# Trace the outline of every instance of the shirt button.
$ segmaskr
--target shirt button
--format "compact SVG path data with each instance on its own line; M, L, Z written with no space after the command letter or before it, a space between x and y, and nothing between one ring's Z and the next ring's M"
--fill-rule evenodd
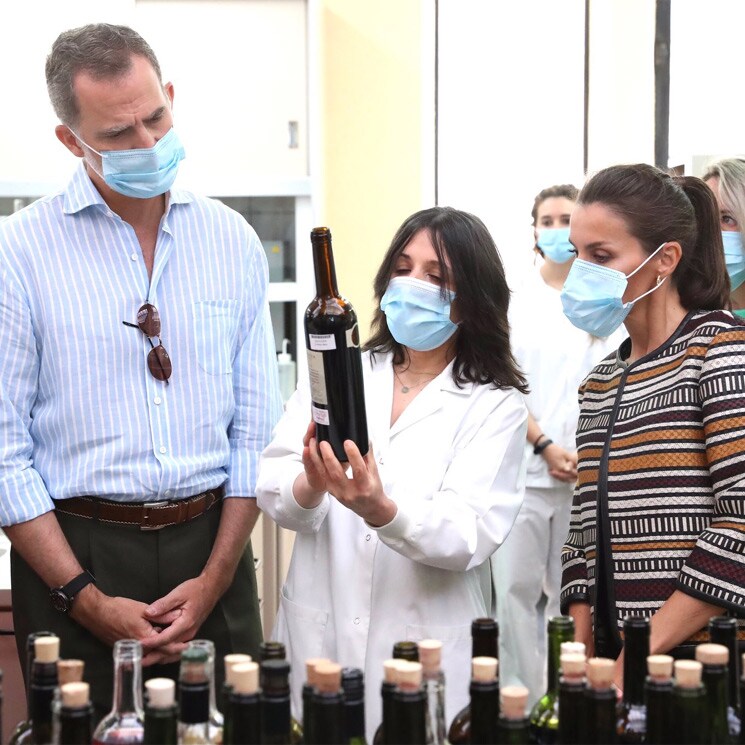
M162 400L160 396L155 396L153 400L154 402L154 404L159 405L162 403Z
M130 256L131 260L133 261L137 261L138 257L136 253L132 253Z
M372 535L368 534L365 537L366 542L371 540L371 536Z
M355 625L359 625L360 621L360 618L358 617L354 619L354 623Z
M159 451L161 454L165 454L167 452L167 448L165 446L161 446L159 449Z
M164 496L169 497L171 497L173 494L173 490L172 490L169 489L164 492Z

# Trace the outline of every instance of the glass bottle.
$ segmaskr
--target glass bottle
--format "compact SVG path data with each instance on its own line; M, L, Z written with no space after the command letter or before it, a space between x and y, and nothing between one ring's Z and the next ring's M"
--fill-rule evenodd
M580 723L585 716L584 707L584 702L586 658L584 653L569 653L561 653L560 663L561 672L559 681L558 742L564 745L577 745L581 742Z
M743 721L745 718L745 653L743 653L740 659L740 670L741 672L739 698L741 705L740 714L741 712L739 741L740 745L745 745L745 722Z
M392 721L388 729L390 736L390 745L426 745L426 710L427 700L426 693L422 685L422 663L402 660L399 664L396 675L397 685L393 694Z
M312 699L316 684L315 669L318 664L330 662L328 658L311 658L305 661L306 671L306 680L303 686L302 693L302 704L303 708L302 721L303 739L305 743L315 742L315 734L313 730L313 703Z
M53 702L58 684L57 665L59 657L59 637L52 635L39 637L34 640L35 657L32 666L29 703L30 732L27 742L37 745L45 745L52 742L53 732Z
M500 702L499 698L498 665L497 659L493 657L473 657L472 662L472 676L469 689L470 697L470 706L468 742L490 745L497 743L499 710ZM463 733L457 733L461 739Z
M585 714L581 736L583 742L598 745L607 745L617 742L616 725L616 709L617 689L613 683L615 671L615 661L607 658L592 658L587 661L586 673L588 684L585 691Z
M490 657L498 659L498 625L496 620L484 617L473 620L471 628L472 640L472 659L476 657ZM448 741L453 745L462 745L469 742L470 732L470 704L467 704L452 720L448 733Z
M58 733L55 741L62 745L87 745L91 743L93 732L93 708L90 699L89 683L81 682L69 682L60 685L60 700Z
M445 675L441 668L442 642L434 639L428 639L418 642L419 658L423 668L423 683L427 696L427 745L444 745L446 738L445 696Z
M142 743L144 735L144 715L142 697L142 648L138 640L126 639L115 642L113 650L114 668L113 709L98 723L93 736L93 745L124 744Z
M695 652L696 660L702 664L702 682L706 691L706 712L708 736L708 741L714 745L721 743L727 743L730 739L728 716L729 701L728 680L728 672L729 650L722 644L698 644Z
M548 664L547 677L548 688L546 692L535 704L530 714L531 734L535 742L544 745L551 745L557 741L558 731L558 692L561 644L574 641L574 619L569 616L556 616L549 618L547 624L548 646L547 653L547 660Z
M261 642L260 649L260 663L269 660L286 660L286 650L285 645L281 642L273 640ZM304 735L302 726L297 721L294 717L291 717L291 745L299 745L304 742Z
M674 664L675 677L673 691L673 724L672 741L678 745L702 745L708 742L706 723L706 691L701 681L703 665L699 662L691 660L677 660Z
M261 742L259 680L259 665L252 661L237 663L233 666L233 686L229 696L228 708L225 713L224 745L257 745Z
M313 692L313 731L314 739L310 745L325 745L329 743L343 743L345 737L344 718L344 702L341 684L341 666L333 662L324 662L315 666L315 688Z
M290 665L286 660L270 659L260 663L260 707L261 741L264 745L291 745L291 735L290 690L289 681Z
M529 724L529 720L526 714L526 705L529 692L525 686L504 686L500 692L501 702L498 729L498 741L500 745L526 745L531 742Z
M217 693L215 685L215 647L213 641L205 639L195 639L189 642L189 646L202 648L206 651L208 656L207 669L210 689L209 694L209 741L212 743L218 743L222 742L222 731L224 724L223 715L217 707Z
M390 742L389 727L393 718L393 694L396 688L396 681L397 673L401 660L393 658L385 661L383 665L384 669L384 674L383 681L381 685L381 694L382 710L381 723L374 734L373 745L386 745Z
M718 616L709 620L708 628L711 642L725 646L729 651L728 680L728 723L730 736L735 740L741 733L741 719L743 704L739 691L740 663L737 637L738 627L736 618L724 616Z
M210 719L209 672L208 651L203 647L188 646L181 654L179 677L179 694L178 740L184 745L206 745L210 743L209 727Z
M363 672L360 668L346 667L342 669L341 679L344 698L344 717L345 729L344 742L348 745L367 745L365 733L364 684L364 677Z
M344 463L348 460L343 446L344 440L352 440L364 456L369 448L365 405L359 329L356 314L350 303L338 293L330 230L326 227L317 227L310 232L316 283L316 296L307 307L304 318L305 335L312 400L312 418L316 425L316 435L319 442L329 442L337 458Z
M178 738L178 709L175 698L175 683L172 679L164 678L153 678L145 681L144 728L144 745L176 745Z
M648 618L639 616L626 616L623 625L624 638L623 685L623 697L617 708L617 730L620 743L643 743L646 730L646 708L644 698L644 686L649 648L650 626Z
M652 745L673 745L672 734L673 727L672 714L673 684L672 675L674 659L668 655L650 655L647 659L648 676L645 681L645 698L647 711L645 740Z
M392 657L395 659L399 659L414 662L419 662L419 647L417 643L413 641L399 641L394 644Z
M250 655L238 653L231 653L224 656L224 669L225 673L220 696L220 707L223 713L223 742L227 742L227 729L230 725L228 716L230 695L233 689L234 681L233 669L236 665L253 661Z
M28 635L26 643L26 669L25 679L27 712L30 712L30 686L32 674L32 668L35 655L35 648L34 643L36 638L47 636L53 636L52 632L48 631L38 631ZM9 745L19 745L30 742L31 723L29 718L18 722L12 733L9 741Z
M59 659L57 662L58 686L54 693L52 705L53 719L53 725L55 730L58 734L61 703L61 688L64 684L69 683L82 682L83 678L84 664L83 660L73 659Z

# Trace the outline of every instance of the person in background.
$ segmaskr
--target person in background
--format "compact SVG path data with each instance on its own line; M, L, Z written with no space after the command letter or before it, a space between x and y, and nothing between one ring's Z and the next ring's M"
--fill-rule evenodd
M730 297L733 313L740 317L745 317L745 251L743 247L743 239L745 228L745 160L738 158L729 158L720 160L709 165L703 178L714 194L718 203L725 260L731 287Z
M0 226L0 519L12 544L11 571L14 629L21 659L25 659L26 634L45 628L60 635L63 656L82 658L98 714L110 709L113 683L111 644L128 637L142 641L147 675L177 676L180 651L197 635L215 641L218 686L222 676L221 659L229 650L257 654L262 637L249 535L258 515L254 493L258 459L281 412L272 329L267 310L267 261L257 235L240 215L215 201L171 187L184 154L173 124L174 85L162 82L159 64L147 41L129 27L99 23L63 32L54 42L45 67L49 97L60 121L55 136L80 162L67 187L6 218Z
M526 443L527 474L525 498L511 533L494 558L500 640L500 680L504 685L523 684L529 689L528 706L532 706L545 691L546 643L546 621L558 613L561 581L561 550L568 531L573 489L577 476L577 457L574 440L578 416L577 389L587 373L625 338L622 329L603 339L573 327L561 311L560 292L576 255L569 239L569 222L579 191L571 184L549 186L535 197L531 215L534 232L534 269L514 292L509 314L511 338L516 360L528 379L529 391L526 400L529 413Z
M622 623L627 614L651 618L650 653L692 657L694 645L705 639L708 619L727 613L742 617L745 597L745 323L722 308L728 304L730 287L725 265L716 199L703 181L694 177L673 177L650 165L617 165L598 172L584 185L571 220L570 238L578 253L561 294L567 318L590 334L607 334L624 322L629 336L616 353L598 364L581 385L578 433L578 479L567 542L563 551L562 609L575 617L577 639L587 645L588 654L617 658L616 681L622 689L623 660Z
M442 660L447 680L447 718L468 702L472 619L494 613L490 559L511 528L523 497L526 408L521 394L526 384L512 357L507 316L509 292L498 250L481 219L445 206L415 212L398 229L375 277L374 292L378 305L363 356L365 398L371 447L364 459L352 441L345 442L350 471L335 458L328 442L317 442L310 416L309 381L302 379L261 459L257 496L261 509L281 526L297 532L273 637L285 642L292 667L293 706L299 714L305 659L323 656L364 671L368 743L380 721L380 686L384 664L395 641L435 638L443 642Z

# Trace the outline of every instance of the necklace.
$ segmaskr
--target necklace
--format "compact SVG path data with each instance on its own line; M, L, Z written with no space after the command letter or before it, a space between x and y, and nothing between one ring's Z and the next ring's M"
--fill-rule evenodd
M394 375L398 381L401 385L400 389L402 393L407 394L412 390L421 386L438 375L440 373L425 373L429 377L419 383L412 385L407 385L402 381L394 367L393 367Z

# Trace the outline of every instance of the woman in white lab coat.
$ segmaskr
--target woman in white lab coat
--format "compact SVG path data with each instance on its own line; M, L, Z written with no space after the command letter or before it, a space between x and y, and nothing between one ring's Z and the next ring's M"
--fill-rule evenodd
M288 645L294 710L298 713L306 658L327 657L365 672L368 742L379 722L382 667L396 641L435 638L443 641L443 665L447 679L447 720L468 701L471 620L495 611L489 558L508 534L522 502L527 411L521 393L526 386L510 352L507 317L509 293L497 248L483 223L471 214L439 206L413 214L398 230L377 274L373 288L379 304L363 357L366 408L371 447L364 459L352 442L345 443L350 469L347 474L327 443L317 444L310 419L310 400L307 380L299 386L262 457L257 494L260 508L282 526L298 532L273 636Z

